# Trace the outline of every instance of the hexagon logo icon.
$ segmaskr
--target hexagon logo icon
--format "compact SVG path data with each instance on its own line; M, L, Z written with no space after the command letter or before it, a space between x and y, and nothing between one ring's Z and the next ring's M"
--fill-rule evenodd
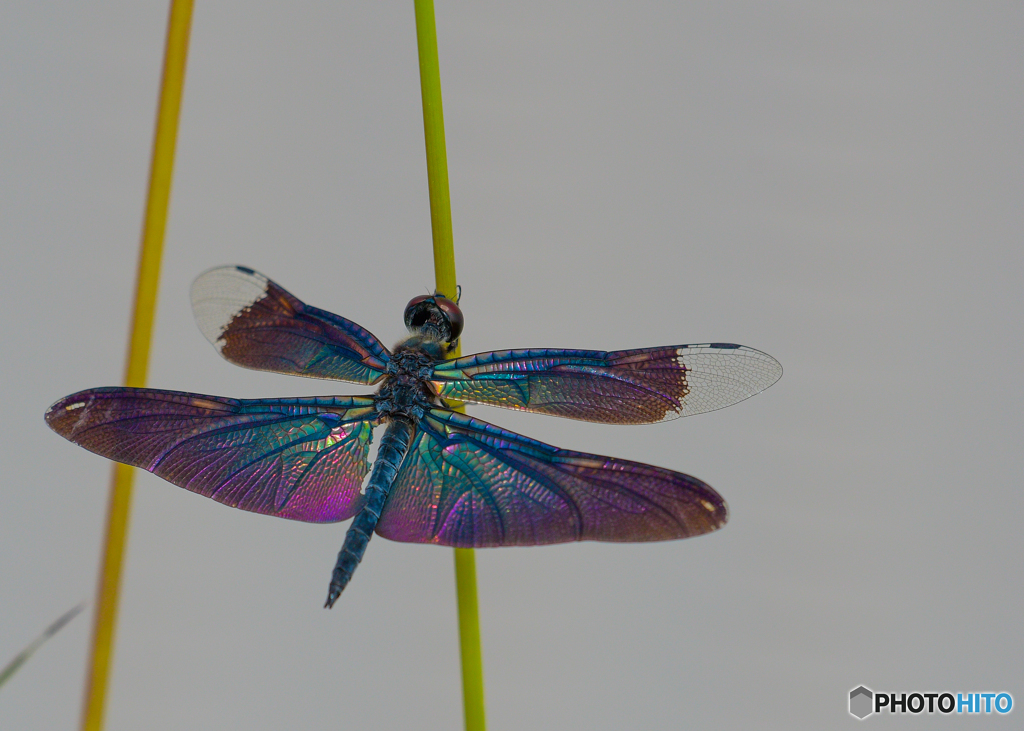
M859 686L850 692L849 697L849 713L861 721L873 713L873 692L869 689L863 686Z

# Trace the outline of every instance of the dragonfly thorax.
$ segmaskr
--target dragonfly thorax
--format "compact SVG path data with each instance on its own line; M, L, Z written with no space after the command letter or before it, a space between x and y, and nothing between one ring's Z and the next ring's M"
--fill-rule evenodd
M386 377L374 397L376 410L383 418L400 414L416 419L420 418L425 411L438 403L438 399L429 379L433 364L437 362L437 358L426 352L418 336L412 336L396 348L388 365ZM428 341L437 346L442 345L436 341Z

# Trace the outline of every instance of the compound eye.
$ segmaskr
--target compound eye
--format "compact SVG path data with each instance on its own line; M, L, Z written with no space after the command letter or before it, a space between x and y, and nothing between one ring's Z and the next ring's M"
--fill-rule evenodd
M429 295L421 295L411 299L408 303L405 309L406 317L413 310L418 308L424 302L432 301L434 298Z
M462 332L464 321L462 312L454 302L438 295L421 295L409 301L404 314L404 320L407 327L410 331L415 332L425 327L431 327L449 344L454 343Z
M464 316L460 308L452 301L444 297L434 296L434 303L441 309L447 318L450 326L450 333L449 342L454 343L460 336L464 327Z
M421 295L410 300L407 305L404 312L404 321L407 327L411 329L417 328L421 326L430 319L430 312L433 299L430 295Z

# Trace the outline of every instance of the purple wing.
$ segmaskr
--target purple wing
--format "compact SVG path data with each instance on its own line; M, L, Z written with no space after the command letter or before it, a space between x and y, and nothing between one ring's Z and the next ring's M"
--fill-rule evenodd
M47 424L61 436L99 455L147 470L179 486L239 509L307 522L336 522L353 516L361 504L361 482L368 469L367 456L375 414L372 397L241 400L179 392L129 388L97 388L74 394L58 401L46 413Z
M367 384L376 383L384 374L391 355L378 339L357 324L339 316L307 305L261 274L245 267L227 266L209 270L198 277L192 285L192 301L195 318L202 332L227 360L243 367L286 374Z
M660 347L610 352L548 349L500 351L467 356L442 363L434 367L432 379L442 398L541 413L596 422L623 424L651 423L720 409L753 396L776 382L783 375L780 363L765 353L739 345L718 343Z
M420 422L419 429L395 481L377 527L377 533L392 540L469 547L533 545L583 540L637 542L685 538L714 531L726 523L728 513L724 500L710 487L692 476L640 463L559 449L448 410L434 408Z

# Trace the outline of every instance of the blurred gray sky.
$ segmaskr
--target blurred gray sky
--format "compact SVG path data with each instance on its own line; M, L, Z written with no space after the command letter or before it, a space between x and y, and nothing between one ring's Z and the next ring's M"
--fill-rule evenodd
M733 517L724 531L692 541L638 546L583 544L477 553L489 722L492 729L834 728L847 722L846 693L860 683L878 690L1008 691L1023 703L1021 588L1023 334L1024 8L1018 3L440 3L437 12L458 272L467 320L465 352L514 347L621 348L715 340L743 343L772 353L787 369L781 382L757 398L717 413L650 427L610 427L476 408L474 415L563 447L649 462L701 476L728 499ZM238 262L261 270L310 303L354 319L390 344L402 337L402 305L434 285L412 3L197 3L150 377L151 386L242 397L359 393L362 389L245 371L220 360L192 322L187 286L212 265ZM7 2L0 30L0 223L4 413L0 443L0 663L94 589L110 465L48 432L41 415L58 396L121 379L166 17L166 2L49 3ZM234 511L144 474L137 480L108 729L459 728L461 709L451 551L376 540L335 611L320 609L344 526L310 526ZM80 618L40 651L0 693L0 726L22 730L77 727L91 617ZM874 717L880 729L906 722Z

